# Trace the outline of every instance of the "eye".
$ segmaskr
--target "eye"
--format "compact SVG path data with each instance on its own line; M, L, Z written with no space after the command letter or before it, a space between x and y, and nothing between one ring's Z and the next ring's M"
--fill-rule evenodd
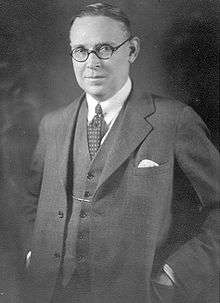
M84 54L88 51L86 49L82 47L78 47L78 48L73 49L72 53L76 54L77 55Z
M106 44L102 44L104 45L100 45L98 48L98 51L102 53L105 52L111 52L112 50L112 49L111 45Z
M99 57L103 59L107 59L111 57L113 50L112 46L107 44L102 44L104 45L100 45L97 49L96 51L97 51Z

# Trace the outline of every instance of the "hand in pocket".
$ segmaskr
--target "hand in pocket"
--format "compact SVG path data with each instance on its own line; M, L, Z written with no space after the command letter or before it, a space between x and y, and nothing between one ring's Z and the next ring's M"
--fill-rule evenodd
M152 303L171 303L173 302L174 292L174 286L172 285L167 285L159 283L154 280L152 280L151 283L151 291Z

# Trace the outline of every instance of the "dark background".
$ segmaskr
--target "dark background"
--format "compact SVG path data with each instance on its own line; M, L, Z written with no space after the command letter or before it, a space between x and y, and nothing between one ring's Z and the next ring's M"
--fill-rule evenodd
M68 33L71 16L84 4L94 3L96 1L62 0L0 0L0 192L0 240L2 244L0 250L4 256L3 261L7 259L12 266L12 273L19 246L19 226L17 218L17 210L21 201L22 187L29 167L31 155L37 139L37 126L42 116L50 111L67 104L80 94L80 90L77 86L73 73L69 53L69 46ZM155 93L171 96L189 104L200 114L209 127L214 144L218 145L219 98L218 91L218 41L217 32L219 28L219 21L216 16L220 11L219 0L135 0L108 1L120 6L129 16L133 25L133 31L141 40L141 54L133 66L132 77L142 83L143 87Z

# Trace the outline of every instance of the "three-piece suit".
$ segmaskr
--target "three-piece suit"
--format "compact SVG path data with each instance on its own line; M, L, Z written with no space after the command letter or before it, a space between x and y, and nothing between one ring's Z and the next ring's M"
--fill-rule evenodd
M77 270L83 279L88 276L88 302L101 303L151 303L152 287L155 277L166 262L172 269L177 283L177 290L190 302L195 302L215 282L218 265L217 224L217 205L219 197L219 155L209 139L206 126L197 114L188 106L182 103L140 91L134 86L119 115L93 161L89 161L86 137L86 102L84 94L68 106L45 116L42 120L39 130L39 138L34 155L29 180L29 191L25 215L30 225L34 225L31 241L28 247L32 253L27 275L31 286L30 296L34 302L50 302L58 276L72 274ZM149 160L158 165L151 167L139 167L142 160Z

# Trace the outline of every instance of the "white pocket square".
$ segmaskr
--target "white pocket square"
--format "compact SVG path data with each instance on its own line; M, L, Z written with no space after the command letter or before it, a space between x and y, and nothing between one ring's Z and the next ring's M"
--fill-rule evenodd
M29 251L26 256L26 269L30 266L31 258L31 253L32 255L31 251Z
M159 166L156 162L146 159L143 160L139 162L141 163L138 164L138 168L145 168L150 167Z

